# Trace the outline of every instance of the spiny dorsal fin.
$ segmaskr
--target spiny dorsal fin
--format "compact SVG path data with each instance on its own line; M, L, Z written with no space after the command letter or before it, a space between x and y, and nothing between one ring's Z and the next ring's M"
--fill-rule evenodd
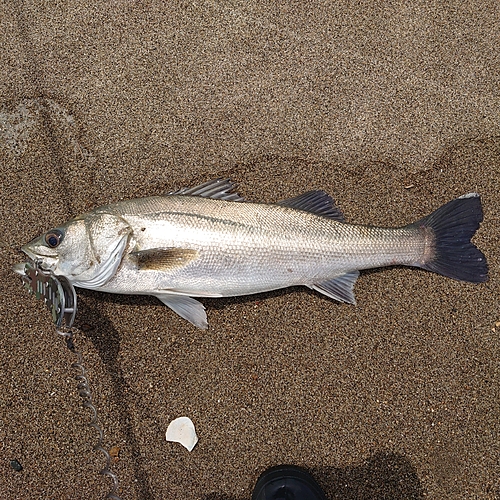
M335 206L334 200L325 192L320 190L313 190L315 191L310 191L296 197L280 201L278 205L289 207L309 212L336 220L340 222L345 222L344 214Z
M129 256L135 263L140 271L141 270L168 271L174 268L184 266L190 262L198 256L198 251L190 249L176 248L154 248L130 253Z
M229 179L222 179L218 179L212 180L191 188L182 188L176 191L168 193L170 195L177 195L196 196L229 201L236 201L240 202L245 200L241 196L233 191L236 189L237 185Z

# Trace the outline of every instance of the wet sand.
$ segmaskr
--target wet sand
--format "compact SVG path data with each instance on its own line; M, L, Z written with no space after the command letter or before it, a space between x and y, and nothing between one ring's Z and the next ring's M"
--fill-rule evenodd
M90 208L125 198L158 194L225 176L239 182L239 193L249 200L272 202L316 188L330 192L350 222L394 226L410 223L464 192L480 192L486 217L474 240L489 259L490 281L480 285L461 283L420 270L393 268L363 272L355 287L357 306L340 304L303 287L246 297L205 300L210 330L199 331L153 298L118 296L79 290L74 344L82 354L107 449L119 447L118 460L110 467L119 480L118 496L123 499L177 499L240 500L249 498L259 474L269 466L290 462L311 470L331 499L494 499L499 497L499 372L500 124L498 34L500 15L494 7L448 2L442 7L288 3L278 8L255 2L143 2L117 1L86 4L69 1L55 8L8 1L0 9L2 47L0 79L1 258L0 307L3 324L0 345L0 498L103 498L111 489L111 480L98 474L105 464L102 452L92 450L98 439L77 390L75 356L56 333L44 305L26 292L10 266L23 260L19 247L40 233ZM184 414L194 421L200 441L191 453L164 438L168 422ZM11 460L17 460L23 470L13 470Z

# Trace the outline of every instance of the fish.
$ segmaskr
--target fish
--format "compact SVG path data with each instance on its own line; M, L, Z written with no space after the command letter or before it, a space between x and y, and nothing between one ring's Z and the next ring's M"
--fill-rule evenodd
M470 241L484 219L480 197L477 193L469 193L451 201L417 222L393 228L348 223L329 195L321 190L315 190L275 203L246 202L236 191L236 186L230 179L216 179L192 188L184 188L163 195L125 200L96 208L48 231L21 247L22 251L44 269L66 278L73 286L110 293L154 296L182 317L201 329L208 328L206 309L198 299L247 295L300 285L306 286L337 301L355 304L354 287L360 270L390 266L409 266L435 272L459 281L482 283L488 279L487 257ZM16 271L22 274L22 265L18 265Z

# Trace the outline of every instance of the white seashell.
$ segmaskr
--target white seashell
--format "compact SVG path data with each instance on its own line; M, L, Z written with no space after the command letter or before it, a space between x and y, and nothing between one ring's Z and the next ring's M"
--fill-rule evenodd
M188 451L192 451L198 440L193 422L187 417L180 417L173 420L169 425L166 432L166 441L177 442L183 445Z

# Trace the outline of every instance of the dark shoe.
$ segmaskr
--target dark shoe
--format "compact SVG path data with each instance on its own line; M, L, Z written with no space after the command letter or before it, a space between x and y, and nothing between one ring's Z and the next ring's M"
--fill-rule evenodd
M294 466L283 465L267 469L259 478L253 491L252 500L326 500L326 496L312 476L304 469Z

